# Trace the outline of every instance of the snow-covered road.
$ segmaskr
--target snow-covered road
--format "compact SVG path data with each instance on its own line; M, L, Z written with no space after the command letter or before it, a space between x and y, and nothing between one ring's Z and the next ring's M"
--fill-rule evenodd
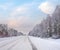
M32 50L32 46L31 46L27 37L28 36L21 36L19 37L11 38L4 40L3 39L0 43L0 50Z
M0 50L60 50L60 39L56 40L50 39L43 39L35 37L30 37L32 36L28 37L30 36L16 36L18 37L14 37L4 38L0 38Z

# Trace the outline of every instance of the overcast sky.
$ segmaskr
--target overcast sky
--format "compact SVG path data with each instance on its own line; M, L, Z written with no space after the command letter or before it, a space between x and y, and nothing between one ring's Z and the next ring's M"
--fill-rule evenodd
M52 14L55 9L56 5L60 4L60 0L0 0L0 23L6 24L10 25L8 26L16 29L19 31L23 32L24 33L28 33L31 29L32 31L32 29L35 25L39 23L45 18L46 18L47 13L48 14Z

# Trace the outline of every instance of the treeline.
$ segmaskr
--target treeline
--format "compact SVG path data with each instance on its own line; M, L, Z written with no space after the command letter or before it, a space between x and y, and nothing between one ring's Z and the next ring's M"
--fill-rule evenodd
M6 37L17 36L23 35L23 33L19 32L16 30L12 28L10 28L6 25L8 24L0 24L0 37Z
M60 5L58 5L53 13L54 14L48 15L47 14L47 18L43 20L40 24L38 24L34 27L32 31L29 32L29 35L33 36L42 37L43 38L44 37L48 38L49 37L56 38L60 38Z

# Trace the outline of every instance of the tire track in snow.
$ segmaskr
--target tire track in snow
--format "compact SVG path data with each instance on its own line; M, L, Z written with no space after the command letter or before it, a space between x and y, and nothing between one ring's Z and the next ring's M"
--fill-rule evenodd
M18 44L20 40L24 38L18 38L20 39L15 39L17 40L13 43L12 44L7 50L11 50L16 44L17 46L17 42Z
M37 50L37 49L31 41L28 36L23 37L25 38L22 37L23 42L24 41L28 40L28 41L30 44L32 48L32 50ZM13 45L7 50L11 50L15 45L20 44L18 43L17 43ZM19 41L18 40L18 42L19 42Z
M23 36L21 39L21 40L18 41L18 40L16 44L13 45L10 48L8 48L8 50L15 50L17 48L17 50L20 50L20 49L22 50L21 48L25 48L23 50L32 50L32 48L28 39L26 36ZM19 47L20 46L22 45L23 47ZM28 45L27 45L28 42ZM26 47L28 47L26 48ZM18 48L20 48L18 49ZM22 41L21 40L22 40ZM17 47L18 47L18 48ZM28 48L28 49L27 48ZM29 49L30 48L30 49Z
M22 40L23 38L23 42L24 41L28 40L28 42L30 45L32 50L37 50L37 49L33 44L28 36L23 37L25 38L22 37L14 39L9 42L7 41L9 43L3 44L4 45L0 46L0 50L11 50L13 48L17 45L19 44L21 38ZM28 48L28 47L27 46L27 48ZM2 48L3 49L1 49L1 48ZM4 49L4 48L5 48L6 49Z
M17 38L15 39L14 39L10 41L6 40L8 41L1 42L2 45L0 45L0 48L2 48L10 44L15 42L21 38ZM3 42L8 42L6 43ZM4 44L3 45L3 43L4 43Z
M36 46L33 44L29 38L28 36L28 39L32 47L32 50L37 50Z

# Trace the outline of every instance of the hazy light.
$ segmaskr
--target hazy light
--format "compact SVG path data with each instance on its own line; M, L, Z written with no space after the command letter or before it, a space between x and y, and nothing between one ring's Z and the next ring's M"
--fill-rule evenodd
M42 11L47 14L52 14L55 9L55 7L49 2L45 2L41 4L40 4L38 8Z

